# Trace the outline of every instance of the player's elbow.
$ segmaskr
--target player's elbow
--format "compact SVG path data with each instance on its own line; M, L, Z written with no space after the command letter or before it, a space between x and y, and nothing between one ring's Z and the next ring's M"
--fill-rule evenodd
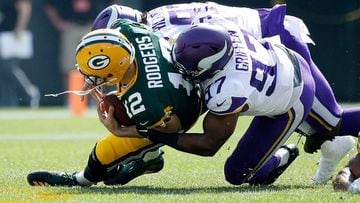
M202 156L203 154L203 156L207 156L209 157L213 156L218 152L222 145L216 142L210 140L208 141L207 141L205 146L206 146L203 150Z
M208 148L207 150L203 150L200 155L208 157L211 157L215 155L217 151L215 150L210 149L210 151Z

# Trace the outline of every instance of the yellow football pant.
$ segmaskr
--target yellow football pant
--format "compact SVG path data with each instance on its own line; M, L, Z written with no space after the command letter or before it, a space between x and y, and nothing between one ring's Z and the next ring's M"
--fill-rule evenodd
M106 165L107 165L114 162L115 161L126 157L130 154L135 154L133 153L139 152L139 153L153 143L147 139L143 138L134 138L122 137L118 137L110 133L110 134L104 137L98 141L96 147L95 152L97 157L101 164Z

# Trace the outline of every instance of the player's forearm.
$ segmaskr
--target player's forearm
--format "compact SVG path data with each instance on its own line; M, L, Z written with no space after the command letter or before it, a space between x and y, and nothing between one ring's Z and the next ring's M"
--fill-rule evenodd
M154 142L161 143L172 147L176 149L181 151L199 155L204 156L213 156L221 147L231 135L235 128L238 116L238 113L230 114L231 115L218 116L208 112L204 119L203 124L204 133L194 133L178 134L174 133L170 134L158 132L152 130L148 130L145 132L139 132L140 134Z
M176 148L179 150L186 152L203 156L214 156L221 147L223 144L223 142L215 142L210 139L208 139L206 135L202 134L183 134L185 135L180 135L177 144Z
M27 26L30 19L31 13L31 3L27 0L21 0L16 3L16 7L18 14L18 16L14 31L17 32L19 32L25 29L26 29Z
M148 130L145 132L139 131L139 133L146 137L153 142L160 143L167 145L181 151L193 154L204 156L213 156L220 148L224 142L217 142L212 140L208 138L206 134L194 133L181 134L173 133L163 133L156 131L152 130Z

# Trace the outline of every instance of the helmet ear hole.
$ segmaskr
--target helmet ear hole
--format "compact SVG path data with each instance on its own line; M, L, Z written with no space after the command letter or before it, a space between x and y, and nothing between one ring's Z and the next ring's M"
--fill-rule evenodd
M113 74L108 74L107 78L108 77L113 77Z

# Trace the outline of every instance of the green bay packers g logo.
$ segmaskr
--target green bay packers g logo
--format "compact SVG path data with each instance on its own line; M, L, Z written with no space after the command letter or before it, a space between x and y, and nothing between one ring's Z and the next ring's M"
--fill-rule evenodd
M110 61L110 58L108 56L104 55L97 55L89 59L88 64L88 65L91 69L98 70L102 69L109 65Z

